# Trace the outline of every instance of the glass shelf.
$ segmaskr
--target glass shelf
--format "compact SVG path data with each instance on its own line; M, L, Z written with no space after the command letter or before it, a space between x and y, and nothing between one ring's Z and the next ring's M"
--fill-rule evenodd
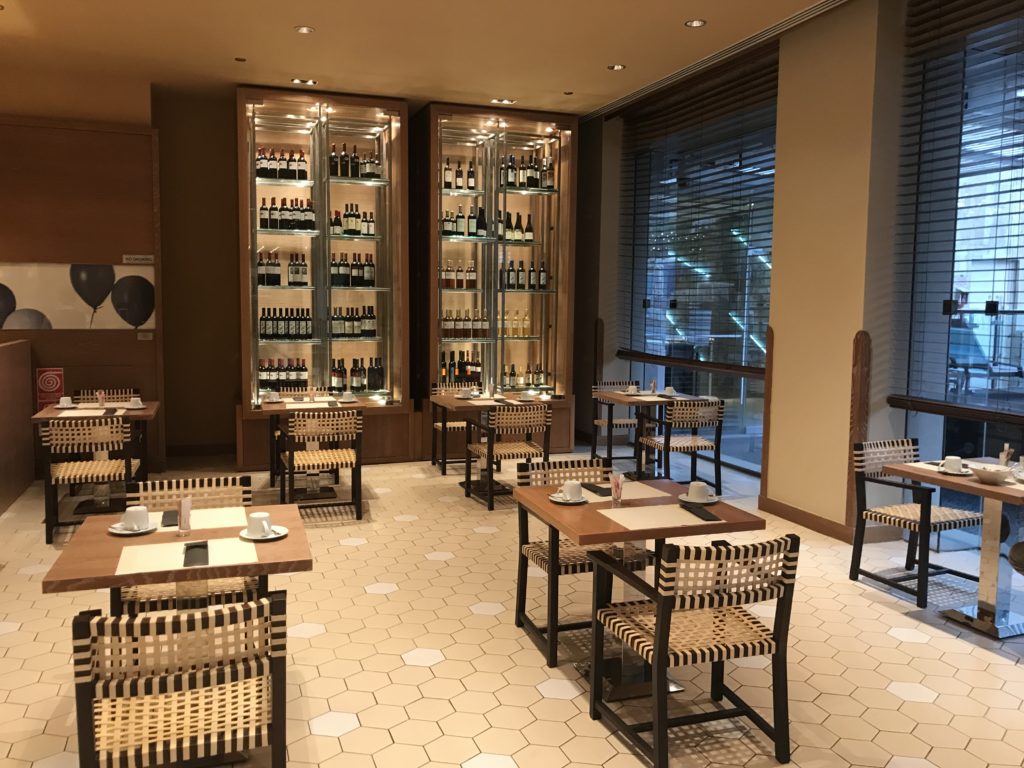
M442 241L461 242L490 243L496 242L495 237L484 237L460 235L441 235Z
M258 285L258 289L275 290L307 291L315 290L313 286L293 286L283 285L279 286L263 285Z
M269 339L259 338L259 345L288 344L320 344L320 339L315 338L311 339L298 338L294 339Z
M487 344L496 342L494 338L464 338L442 337L440 342L447 344L465 344L482 343Z
M309 179L302 180L292 179L282 179L266 177L256 177L256 186L283 186L303 188L310 188L314 185L314 181Z
M347 235L344 234L340 235L330 235L330 240L369 241L376 241L380 240L380 236L376 235Z
M382 337L377 336L371 337L361 337L355 336L351 337L343 336L331 336L331 342L358 343L379 343L383 341Z
M441 288L442 292L447 293L481 293L483 289L479 288Z
M499 193L526 195L552 196L559 194L557 189L513 187L499 186Z
M553 295L557 293L555 289L499 289L499 293L500 293L510 296L545 295Z
M442 194L446 196L461 197L480 197L485 193L481 190L457 189L442 189Z
M521 247L534 248L541 247L542 243L539 241L525 241L505 240L503 239L498 241L503 247Z
M393 290L392 288L388 287L366 286L331 286L331 290L353 291L360 292L389 292Z
M258 235L284 236L289 237L302 237L309 238L319 236L320 230L299 230L277 229L263 229L261 228L256 230Z
M541 337L538 335L533 335L529 336L501 336L501 341L508 342L524 341L528 342L535 341L540 341Z
M330 184L349 185L356 185L374 187L383 187L389 184L388 179L368 178L359 178L336 176L330 176Z

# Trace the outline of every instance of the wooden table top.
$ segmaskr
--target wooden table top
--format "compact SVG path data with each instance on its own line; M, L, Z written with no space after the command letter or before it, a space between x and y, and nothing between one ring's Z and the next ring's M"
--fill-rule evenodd
M293 397L289 396L276 403L262 401L259 407L253 409L254 416L279 416L303 410L320 410L353 409L370 410L388 408L393 408L401 403L394 403L388 404L383 401L374 401L367 398L359 398L352 402L345 402L339 399L335 401L339 404L335 406L326 406L327 400L318 399L312 406L307 400L296 401Z
M889 474L985 498L994 499L1003 502L1018 505L1024 504L1024 486L1014 481L1012 484L994 485L983 483L974 476L957 476L940 473L935 465L918 462L886 465L883 470ZM977 460L977 464L991 464L992 460ZM972 460L964 460L965 465L970 465Z
M178 537L176 528L163 529L148 535L133 537L113 536L106 529L119 519L114 515L95 515L85 519L42 581L42 592L50 593L243 576L254 576L313 570L312 557L304 527L297 505L264 505L247 507L245 512L268 511L273 525L283 525L289 529L288 535L281 540L255 544L258 562L216 566L194 566L118 575L116 572L123 548L136 545L179 543L183 546L188 543L217 539L239 539L240 527L194 529L188 537ZM203 513L200 509L192 511L195 517Z
M105 409L115 409L116 413L110 415L122 417L130 421L151 421L155 419L160 407L159 401L144 401L142 409L127 409L124 402L112 403L108 402ZM62 409L52 405L47 406L35 413L31 419L33 423L45 422L62 418L75 418L78 410L99 410L100 406L95 403L84 403L73 409Z
M579 506L557 505L547 497L558 490L558 486L522 486L514 488L513 498L544 523L552 526L578 545L587 545L670 538L696 535L719 534L766 529L766 520L724 502L709 505L708 510L719 517L720 521L690 524L663 528L641 529L628 529L601 514L597 514L600 510L613 508L611 499ZM651 480L638 483L671 494L667 496L647 498L623 499L620 509L636 508L674 504L678 495L687 491L685 487L672 480Z
M676 400L689 400L700 399L699 397L682 393L677 393L673 396L652 394L648 391L641 391L633 395L621 391L609 390L593 392L593 398L600 402L626 406L644 406L649 407L666 404Z
M488 399L482 398L467 399L459 398L450 393L431 394L430 401L452 412L459 413L482 411L501 404L492 398ZM554 408L556 403L561 404L569 403L566 398L542 400L537 395L528 404L544 404ZM518 395L513 394L506 396L502 396L504 400L518 401Z

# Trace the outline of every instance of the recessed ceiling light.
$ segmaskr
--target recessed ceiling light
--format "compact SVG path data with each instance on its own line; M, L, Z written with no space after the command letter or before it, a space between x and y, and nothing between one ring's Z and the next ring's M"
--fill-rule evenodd
M312 26L300 25L293 27L295 31L300 34L312 34L315 30Z
M703 19L692 19L685 22L685 26L691 28L699 28L705 26L707 23L707 21Z
M622 64L611 64L607 66L607 70L614 71L619 71L623 70L627 67Z
M293 77L290 81L294 84L301 84L305 85L312 86L317 84L317 80L313 79L309 79Z
M508 105L515 104L517 100L513 99L505 98L492 98L489 102L493 104Z
M234 57L234 61L241 63L243 63L247 61L248 60L244 57Z

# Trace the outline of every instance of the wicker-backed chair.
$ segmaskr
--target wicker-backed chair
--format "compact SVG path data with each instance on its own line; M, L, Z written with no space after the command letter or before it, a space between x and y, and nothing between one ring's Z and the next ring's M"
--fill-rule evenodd
M503 460L538 459L548 460L550 448L551 409L544 403L535 404L495 406L482 413L480 421L467 418L466 440L465 497L473 496L472 469L477 459L482 459L481 477L486 466L488 510L494 510L494 472ZM542 435L542 444L538 444L534 439ZM503 442L504 437L520 438ZM475 438L478 434L483 437L484 443Z
M282 478L280 494L281 503L295 500L295 472L305 473L338 472L343 468L351 469L352 503L355 509L357 519L362 519L362 500L361 477L363 414L359 409L323 409L319 410L296 411L289 415L287 428L283 438L282 471L287 476Z
M615 430L635 430L639 424L635 414L625 417L615 418L613 412L615 406L598 401L600 392L617 391L623 391L632 386L639 387L639 381L633 380L622 381L599 381L592 386L593 427L591 445L591 459L597 458L598 446L601 430L607 428L606 458L610 460L614 458L632 458L630 457L616 457L612 455L612 443ZM602 407L606 408L609 415L602 417L601 412Z
M225 578L160 584L134 585L111 590L111 613L135 615L145 612L167 610L183 611L230 603L253 601L266 594L266 578L254 577L229 577ZM203 509L223 507L246 507L252 504L252 482L250 476L224 476L168 479L126 484L127 503L145 505L151 512L172 509L186 497L191 497L192 510L200 510L195 516L200 517Z
M857 512L849 579L856 580L864 576L916 597L916 605L921 608L927 607L929 576L949 574L976 582L979 576L930 564L930 535L935 532L972 527L982 525L982 513L932 505L931 500L934 488L884 474L885 464L916 462L919 458L917 439L902 438L854 444L852 457L857 501ZM861 563L866 526L868 520L909 531L906 564L907 574L891 578L861 568ZM913 502L869 507L867 501L867 486L868 482L911 492ZM916 579L916 589L902 583Z
M590 712L592 719L604 718L659 768L668 766L668 728L745 715L774 741L777 761L790 761L787 667L787 646L800 539L792 533L778 539L743 545L715 542L708 546L666 546L656 574L656 585L652 585L604 552L594 552L589 555L594 564L594 609ZM648 723L627 723L603 700L605 632L613 634L651 666L654 718ZM772 656L774 726L770 724L723 682L725 660L765 655ZM726 698L734 707L668 718L669 667L711 663L711 699L717 703ZM613 575L647 599L611 603ZM776 600L773 625L766 624L745 606ZM652 744L640 734L652 732Z
M663 418L652 417L641 410L638 415L638 450L636 456L638 474L642 470L644 449L652 449L660 459L664 476L671 478L671 466L670 457L672 453L689 454L691 459L691 482L699 479L697 472L698 454L710 451L713 455L715 493L722 494L721 440L724 415L724 401L715 398L674 399L666 404ZM702 429L714 429L713 439L699 433ZM659 428L662 434L652 434L648 428ZM674 434L675 430L685 430L687 434Z
M283 399L307 396L311 388L315 397L328 397L335 394L325 387L307 387L283 386L277 390Z
M587 621L559 624L559 576L592 572L592 565L586 554L591 550L612 551L612 545L582 547L559 537L557 529L548 526L548 540L531 540L529 532L529 514L521 504L518 511L519 540L515 619L516 626L525 626L546 657L549 668L557 666L558 632L562 631L587 628L591 622ZM570 480L595 484L608 482L612 469L610 460L604 459L577 460L573 459L518 464L518 486L559 486ZM547 627L537 627L526 611L527 576L530 562L547 573Z
M269 745L273 768L286 768L286 594L277 591L259 600L173 615L104 617L97 611L79 613L72 624L79 760L84 768L131 766L187 765L191 762Z
M136 388L116 388L103 390L105 395L106 402L111 403L127 403L134 397L140 397L140 391ZM96 403L98 388L96 389L80 389L75 391L72 396L73 402L77 404L88 403Z
M92 483L110 483L135 480L141 462L132 456L133 448L131 426L125 419L112 417L94 418L72 418L55 418L41 425L40 433L46 464L44 475L45 521L45 542L53 543L53 533L59 523L58 516L59 487Z
M448 409L441 405L431 402L431 416L433 424L431 439L431 462L433 466L440 465L442 475L447 475L447 464L455 462L447 458L447 440L448 434L466 431L466 421L462 419L450 419L448 415ZM478 385L470 383L452 384L433 385L431 389L431 395L446 394L456 394L470 390Z

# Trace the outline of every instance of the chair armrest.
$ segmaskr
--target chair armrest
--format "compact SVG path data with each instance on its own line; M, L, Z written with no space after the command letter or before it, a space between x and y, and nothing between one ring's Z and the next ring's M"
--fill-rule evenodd
M865 481L881 485L883 485L913 492L926 492L930 494L934 492L935 488L918 484L897 481L880 478L865 477Z
M604 552L598 551L588 552L588 557L594 563L595 573L599 570L604 570L619 578L631 587L649 599L656 602L662 597L655 587L642 579L633 572L623 567L620 563Z

